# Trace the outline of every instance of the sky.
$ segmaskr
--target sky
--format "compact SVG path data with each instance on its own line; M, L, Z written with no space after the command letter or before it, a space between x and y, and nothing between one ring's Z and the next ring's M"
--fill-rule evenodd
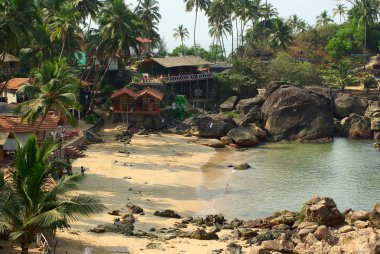
M189 46L193 46L193 32L195 16L195 12L186 12L183 0L158 0L162 18L159 24L159 33L165 40L169 51L170 51L180 44L180 39L175 40L173 36L173 31L178 25L183 24L189 31L189 38L185 39L185 44ZM296 14L301 18L305 20L310 24L315 24L316 17L323 11L326 10L332 15L332 11L339 1L337 0L268 0L278 11L280 17L287 18L291 15ZM196 40L198 44L207 49L212 42L212 38L208 34L209 28L207 19L204 13L200 13L198 17ZM138 0L124 0L134 6L137 4ZM231 39L228 39L226 45L226 49L231 49ZM337 23L339 23L339 19L337 16L335 19Z

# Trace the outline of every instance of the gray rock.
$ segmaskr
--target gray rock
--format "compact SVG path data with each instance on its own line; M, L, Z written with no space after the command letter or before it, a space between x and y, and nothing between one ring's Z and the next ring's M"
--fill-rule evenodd
M235 109L236 105L238 102L238 98L237 96L233 96L229 98L224 102L220 105L220 109L223 111L231 111Z
M262 106L265 100L263 96L257 95L256 97L247 99L240 100L238 104L236 106L236 110L239 114L242 117L248 113L252 108L256 106L259 108Z
M242 252L242 246L238 245L240 244L233 243L231 243L227 245L227 249L225 250L225 254L241 254Z
M127 204L127 208L129 208L132 212L134 214L138 214L143 213L143 209L142 208L131 203L129 203Z
M154 212L154 216L170 218L175 218L180 219L181 217L180 215L176 213L172 210L165 210L163 211L156 211Z
M345 217L341 214L336 205L334 201L330 198L326 197L322 199L315 195L310 201L306 203L301 212L301 217L303 217L305 221L315 222L321 225L332 226L336 226L340 225L344 223Z
M255 146L259 144L259 140L258 139L255 135L251 133L250 128L242 127L238 127L229 131L227 134L236 144L243 146Z
M343 127L345 136L353 139L362 138L368 139L372 138L372 135L370 118L356 114L353 113L353 114L348 115L350 116L343 119L342 118L341 124Z
M238 125L241 126L246 126L251 123L261 123L262 119L262 115L261 110L259 106L256 105L252 107L245 115L241 116L241 118L238 122Z
M218 116L206 115L208 116L204 116L196 118L191 124L191 126L190 133L195 136L206 138L216 138L218 139L224 136L232 129L236 126L235 122L228 119L224 119L220 117L222 116Z
M246 163L244 163L239 165L238 165L233 168L236 170L246 170L252 167L248 164Z
M335 100L335 114L337 118L341 119L347 117L352 113L355 113L361 116L365 114L368 104L367 100L364 98L348 94L338 94L338 96Z
M226 145L222 143L222 142L217 139L205 139L207 140L203 140L199 141L199 144L210 147L215 148L224 148L225 146Z
M287 84L289 85L282 85L270 94L263 105L262 112L264 114L265 128L271 133L275 140L289 139L290 140L314 140L324 138L333 138L335 129L331 107L331 103L324 96L316 94L310 91Z
M203 240L215 240L220 238L214 233L208 233L203 229L198 228L198 229L195 230L191 236L192 239Z

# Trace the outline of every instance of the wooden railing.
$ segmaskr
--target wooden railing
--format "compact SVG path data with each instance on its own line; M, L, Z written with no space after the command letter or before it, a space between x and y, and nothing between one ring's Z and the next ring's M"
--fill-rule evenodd
M215 77L214 73L210 72L206 72L208 73L193 74L185 75L171 76L156 78L149 76L150 77L145 77L139 80L135 79L134 81L135 83L148 84L152 84L171 83L175 83L189 81L201 80L214 78Z

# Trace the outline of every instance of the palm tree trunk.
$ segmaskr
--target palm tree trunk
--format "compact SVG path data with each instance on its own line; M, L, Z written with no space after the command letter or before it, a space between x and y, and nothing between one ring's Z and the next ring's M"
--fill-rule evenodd
M66 32L64 36L62 46L60 56L60 60L62 58L65 46L66 42L66 37L68 32Z
M241 23L241 45L244 46L244 31L245 21L242 20Z
M197 24L198 12L198 8L196 8L196 14L194 28L194 48L196 56L197 56L197 52L196 41L196 28Z
M110 66L110 64L112 60L112 58L109 59L111 60L109 60L106 68L104 73L103 74L101 78L96 85L93 92L93 96L92 97L87 111L86 113L87 115L90 111L95 97L101 83L104 79L104 78L108 71Z
M233 32L234 28L233 30L233 25L231 27L231 33L232 39L231 37L232 41L232 49L231 53L233 56L234 50L234 30ZM231 24L233 24L232 18L231 16L230 19Z
M239 36L238 21L236 17L235 23L237 36L236 34L236 48L239 48Z
M215 35L213 38L212 47L210 61L212 61L212 57L215 52L215 62L216 64L216 60L215 45Z
M29 243L28 245L27 240L25 236L23 236L20 245L21 243L21 254L28 254L29 247Z
M1 61L3 63L5 59L6 54L5 56L6 53L7 41L5 40L4 44L3 48L4 46L3 51L3 55Z
M181 40L182 48L183 52L182 53L184 57L185 55L184 41L182 37Z
M227 59L226 54L226 50L225 49L223 35L221 37L221 44L224 54L224 58Z
M364 66L364 71L366 68L366 48L367 44L366 46L367 42L367 25L368 24L364 23L364 48L363 52Z

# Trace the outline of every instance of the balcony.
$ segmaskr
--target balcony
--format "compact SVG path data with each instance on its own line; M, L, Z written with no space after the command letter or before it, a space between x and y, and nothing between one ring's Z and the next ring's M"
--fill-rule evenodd
M191 81L204 80L211 79L215 77L214 73L210 72L206 72L208 73L192 74L185 75L169 76L163 76L156 78L152 76L145 76L141 78L135 78L134 77L133 82L137 84L152 85L160 85L165 83L167 84L184 82Z

